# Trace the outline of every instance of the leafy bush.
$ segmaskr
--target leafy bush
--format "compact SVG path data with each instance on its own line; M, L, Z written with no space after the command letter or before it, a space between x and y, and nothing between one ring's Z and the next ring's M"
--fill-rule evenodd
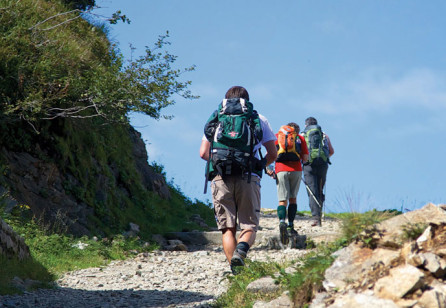
M63 0L65 4L68 4L66 5L75 9L84 10L85 10L89 9L95 6L95 0Z
M9 122L20 120L28 121L35 129L40 130L41 120L48 120L61 117L86 118L100 116L109 121L118 121L127 123L127 115L130 111L141 112L155 118L159 118L161 109L176 102L170 97L175 93L187 98L195 98L187 88L191 81L182 82L178 80L183 71L171 68L177 57L161 50L167 43L168 34L161 36L152 49L147 47L145 55L124 65L122 56L116 46L110 43L107 37L107 27L90 16L89 23L78 10L70 10L57 0L25 0L21 1L4 0L0 9L0 114ZM82 8L90 6L95 1L68 1ZM193 65L184 71L194 70Z
M203 208L199 202L193 202L177 193L173 202L162 199L142 186L140 175L135 166L127 116L129 112L141 112L158 119L163 108L174 103L172 96L178 94L186 98L195 98L188 90L189 81L183 82L179 81L182 71L171 67L177 58L163 50L167 43L168 34L161 36L152 49L147 47L145 55L125 64L117 46L111 44L107 37L107 27L91 15L67 8L64 3L82 10L94 5L94 1L60 0L4 0L0 10L0 142L12 151L27 152L44 161L54 163L64 176L63 188L79 202L83 202L94 209L91 228L94 233L110 234L123 232L130 221L140 225L144 236L173 229L171 222L179 220L185 221L196 203L198 208ZM101 199L96 197L99 188L106 197ZM48 192L43 188L38 194L45 197ZM108 184L104 187L99 184L99 178ZM184 71L192 71L191 66ZM190 205L185 207L183 201Z

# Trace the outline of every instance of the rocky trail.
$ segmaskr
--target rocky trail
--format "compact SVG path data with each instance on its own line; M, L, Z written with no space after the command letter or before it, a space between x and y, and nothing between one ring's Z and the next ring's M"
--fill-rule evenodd
M225 292L228 286L227 275L232 275L221 246L220 232L195 233L198 242L194 242L194 234L187 234L189 240L184 242L182 247L186 247L188 251L168 251L162 250L138 254L134 258L123 261L115 261L102 268L90 268L67 273L57 281L57 286L53 289L42 289L13 296L0 296L0 307L61 307L66 308L85 307L208 307L220 295ZM309 250L284 247L278 242L278 220L275 212L263 210L261 215L260 226L256 243L249 252L248 259L255 261L272 261L280 263L293 260L306 254ZM311 227L310 218L297 216L295 222L296 229L300 235L305 235L316 242L333 240L339 232L339 222L328 218L323 221L322 227ZM208 244L201 245L205 236ZM179 243L177 240L169 243ZM177 234L180 239L182 234Z

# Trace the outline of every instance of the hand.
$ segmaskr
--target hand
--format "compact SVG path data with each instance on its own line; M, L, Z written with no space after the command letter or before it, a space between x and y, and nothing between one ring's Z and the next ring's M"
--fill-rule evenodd
M275 172L273 171L267 170L268 175L274 179L277 179L277 176Z

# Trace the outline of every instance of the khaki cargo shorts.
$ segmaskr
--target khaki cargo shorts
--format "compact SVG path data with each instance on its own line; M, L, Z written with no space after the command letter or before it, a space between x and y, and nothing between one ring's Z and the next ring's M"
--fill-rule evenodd
M236 227L237 221L241 230L250 229L256 231L259 224L261 197L260 199L260 178L256 176L252 175L250 183L247 183L247 179L240 176L226 176L224 181L219 175L212 180L211 185L214 209L217 225L219 230Z

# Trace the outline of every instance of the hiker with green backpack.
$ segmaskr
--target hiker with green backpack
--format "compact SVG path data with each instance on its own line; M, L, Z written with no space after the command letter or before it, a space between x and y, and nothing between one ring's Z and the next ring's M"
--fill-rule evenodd
M305 129L302 134L306 141L309 152L309 159L304 165L304 183L306 186L309 199L309 205L313 218L312 226L321 226L322 209L325 198L324 189L329 164L331 164L330 157L334 154L334 150L332 146L329 138L322 130L317 121L314 117L308 117L305 121Z
M207 187L207 182L211 180L211 186L214 209L218 229L222 231L222 242L225 255L231 267L233 274L237 274L244 265L248 250L254 243L259 222L261 205L260 198L260 182L263 170L276 159L277 153L275 142L276 138L266 118L257 113L249 99L249 94L245 88L238 86L234 86L227 91L224 99L206 123L200 149L200 157L207 161L206 167L205 194ZM266 156L262 156L260 149L262 145L266 150ZM237 224L240 228L240 232L237 238Z

